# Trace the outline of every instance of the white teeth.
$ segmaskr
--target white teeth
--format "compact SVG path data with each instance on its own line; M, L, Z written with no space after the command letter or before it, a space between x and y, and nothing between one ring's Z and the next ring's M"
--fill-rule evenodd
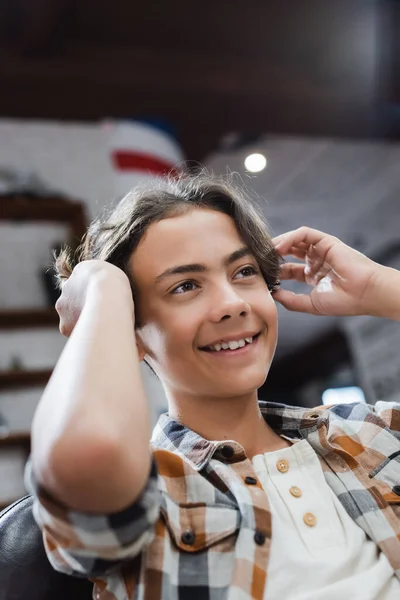
M246 338L235 341L219 343L209 347L214 351L227 350L227 349L234 350L244 347L246 345L246 341L249 344L253 342L253 337L246 337Z

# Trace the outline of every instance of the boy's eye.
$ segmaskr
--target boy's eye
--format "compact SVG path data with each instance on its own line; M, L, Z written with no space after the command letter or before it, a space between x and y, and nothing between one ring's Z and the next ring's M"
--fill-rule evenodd
M237 275L241 275L243 276L238 278L243 278L249 277L258 273L258 270L254 267L250 265L247 266L242 268L237 274Z
M188 280L178 285L178 286L171 290L171 294L182 294L188 292L193 291L197 288L197 284L193 280ZM251 277L259 272L254 266L248 265L239 270L234 277L239 279Z
M196 285L195 282L189 280L182 283L171 291L172 294L180 294L194 290Z

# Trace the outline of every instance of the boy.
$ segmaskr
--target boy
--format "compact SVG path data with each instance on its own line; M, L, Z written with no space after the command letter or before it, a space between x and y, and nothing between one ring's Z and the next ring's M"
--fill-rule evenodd
M329 235L304 227L272 240L254 206L228 182L204 175L161 180L152 186L131 191L107 220L98 221L90 228L77 266L73 269L65 254L58 259L59 276L65 281L58 305L61 332L70 337L37 409L32 430L32 456L26 480L37 497L33 514L43 530L48 558L56 569L94 580L94 597L102 600L145 599L331 599L339 597L392 600L400 596L400 405L380 402L375 407L362 404L306 409L257 401L257 390L266 379L277 342L276 300L288 308L316 314L354 315L363 313L400 320L400 272L379 265ZM138 367L144 359L160 378L168 398L169 412L160 418L148 452L150 433L148 407ZM279 289L278 278L305 281L314 287L309 295L297 295ZM281 257L289 254L303 260L303 264L282 263Z

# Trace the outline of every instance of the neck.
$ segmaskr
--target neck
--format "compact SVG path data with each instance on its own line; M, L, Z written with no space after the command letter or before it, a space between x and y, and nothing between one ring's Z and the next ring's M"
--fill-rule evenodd
M283 448L290 444L273 431L264 419L259 408L257 398L257 391L245 396L226 398L184 396L175 393L171 393L167 390L169 409L169 415L176 420L208 440L233 440L239 443L244 449L247 456L250 460L254 455Z

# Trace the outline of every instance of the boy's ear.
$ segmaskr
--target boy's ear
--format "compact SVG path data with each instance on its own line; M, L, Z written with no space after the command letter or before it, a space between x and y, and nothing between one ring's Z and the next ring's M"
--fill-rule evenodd
M141 362L145 359L146 352L143 341L139 333L136 329L135 333L137 349L138 349L139 361Z

